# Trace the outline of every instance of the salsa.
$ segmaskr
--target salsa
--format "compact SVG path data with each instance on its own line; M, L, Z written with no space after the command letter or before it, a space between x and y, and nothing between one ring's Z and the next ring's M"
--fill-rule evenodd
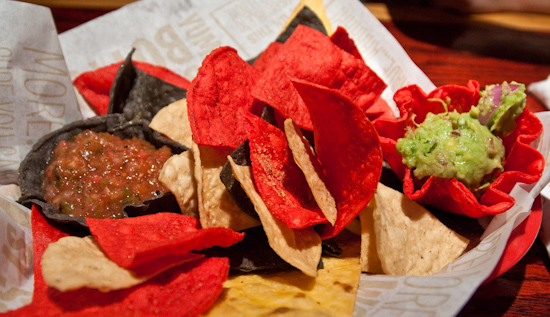
M157 178L165 161L173 154L167 146L158 149L146 141L135 137L131 139L123 139L105 132L97 133L87 129L70 140L59 142L45 171L43 186L46 201L56 207L60 213L80 217L103 218L123 218L123 206L130 204L138 204L148 199L169 191Z

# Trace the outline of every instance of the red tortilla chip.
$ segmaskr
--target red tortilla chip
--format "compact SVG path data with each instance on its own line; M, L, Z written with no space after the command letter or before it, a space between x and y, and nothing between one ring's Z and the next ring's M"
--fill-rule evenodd
M290 229L303 229L316 224L328 222L316 203L303 173L294 160L285 135L283 131L256 116L250 115L246 117L251 127L249 137L250 155L255 185L269 210L274 216L284 222Z
M350 38L348 33L346 29L340 26L338 26L337 30L332 34L330 38L333 43L343 50L352 55L358 59L363 60L361 55L355 44L354 40ZM395 114L391 108L388 104L383 98L379 97L371 106L365 108L365 112L370 121L374 121L381 118L390 119L395 119Z
M530 183L536 182L542 174L544 167L544 159L542 155L528 144L539 137L542 132L542 124L529 110L525 109L522 115L516 119L517 128L513 133L502 140L506 150L504 166L504 172L500 174L478 201L472 192L463 184L454 178L446 179L435 177L430 177L422 184L416 184L409 168L402 163L402 158L395 149L396 140L404 136L407 126L414 127L414 123L421 123L425 118L428 112L439 113L445 111L441 102L433 99L444 100L449 106L449 111L468 112L471 106L478 104L479 94L479 84L475 81L469 81L466 87L451 85L442 86L427 94L415 85L402 88L395 94L394 99L401 113L401 118L392 120L384 119L378 120L374 123L381 136L384 157L394 171L403 181L403 190L408 197L422 204L426 204L446 211L475 218L502 213L512 207L516 201L508 194L517 182Z
M506 150L506 158L504 164L504 172L491 184L486 192L480 199L480 205L492 206L511 199L512 197L508 195L516 183L520 182L530 184L538 181L542 175L545 163L543 155L529 145L542 134L543 126L539 119L529 110L525 109L523 113L516 120L517 126L513 133L502 139Z
M197 75L192 82L187 95L189 119L194 139L197 144L211 146L237 148L247 137L247 132L243 124L243 119L246 113L253 111L254 100L250 94L251 88L259 74L255 69L239 57L235 49L228 47L221 47L211 52L205 59Z
M365 109L365 113L368 119L373 122L379 119L395 119L396 117L394 112L387 102L381 97L376 100L376 101L373 105Z
M154 276L169 269L182 264L205 258L203 254L189 252L182 255L169 255L157 258L140 264L136 266L132 267L131 271L137 276L145 277L146 276Z
M200 250L214 246L227 247L243 239L245 233L239 233L227 228L216 228L198 229L198 220L192 217L175 213L158 213L133 218L115 219L99 219L87 218L86 222L89 227L90 231L109 258L123 268L131 268L154 259L169 255L182 255L194 250Z
M155 314L166 316L198 316L209 308L220 294L229 269L229 261L225 258L210 258L189 263L171 269L142 284L126 289L108 292L102 292L91 289L81 289L62 293L47 286L42 278L40 260L48 244L56 241L67 234L50 225L47 220L37 209L33 208L31 219L32 220L35 284L32 303L17 310L7 312L5 316L92 316L151 315Z
M107 113L109 101L109 92L119 68L123 61L99 68L93 71L85 72L76 77L73 83L76 88L92 108L97 115L103 115ZM139 69L149 74L157 77L169 83L182 88L187 89L191 82L170 70L163 67L149 64L144 62L134 61L134 65Z
M252 67L256 69L259 72L263 72L268 66L272 61L283 44L284 43L276 42L272 42L254 61L252 65Z
M417 123L422 123L428 113L440 113L446 111L445 107L442 102L446 102L448 111L466 112L470 110L471 106L477 104L479 97L479 83L476 81L468 81L467 86L447 85L439 87L434 90L427 95L417 86L413 85L402 88L397 91L394 96L394 100L401 114L401 118L407 115L407 125L411 127L416 125L411 121L413 120ZM415 116L410 116L413 112Z
M172 85L180 87L184 89L188 89L190 85L190 81L187 79L177 74L171 70L161 66L154 65L144 62L137 61L133 61L134 65L139 69L150 75L157 77L168 83L172 84Z
M364 62L341 49L331 42L330 38L320 32L300 24L279 51L277 55L261 75L253 89L253 96L278 110L285 118L292 118L294 122L302 128L312 130L313 128L308 110L290 81L289 77L306 80L324 86L338 90L364 110L370 107L379 97L386 85Z
M169 270L142 284L126 289L104 293L96 290L84 289L66 292L62 293L53 289L48 289L46 297L45 307L39 307L38 311L55 316L64 315L87 316L105 316L109 315L116 316L142 315L179 316L198 316L212 305L221 292L228 273L229 263L228 258L210 258L182 265Z
M335 236L358 215L374 195L382 170L382 151L378 134L373 125L358 106L335 90L299 80L293 80L294 85L310 111L314 129L314 141L316 154L326 174L327 185L336 202L338 213L336 224L326 226L321 237L325 239Z
M350 38L348 33L346 29L340 26L338 26L335 32L330 36L330 40L336 45L343 50L357 58L363 60L361 55L355 44L354 40Z

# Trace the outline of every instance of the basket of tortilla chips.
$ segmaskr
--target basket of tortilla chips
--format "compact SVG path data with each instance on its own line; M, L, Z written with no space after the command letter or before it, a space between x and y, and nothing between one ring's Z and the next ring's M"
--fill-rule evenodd
M178 100L171 98L160 105L155 102L164 92L153 94L147 88L162 79L170 83L175 78L170 71L141 63L132 64L131 59L82 75L74 83L98 114L105 114L108 99L110 111L121 113L122 121L147 120L150 128L190 150L174 154L164 165L159 177L176 197L181 214L161 212L124 219L84 219L91 235L85 237L45 218L36 205L32 212L36 281L33 303L13 313L65 315L97 314L240 315L294 314L299 315L352 315L361 272L401 275L431 275L458 258L468 248L469 240L450 229L419 204L381 183L383 157L392 166L399 177L406 175L403 163L394 156L396 142L417 117L402 110L402 119L395 119L389 106L380 96L386 85L365 63L345 29L339 28L330 37L322 30L294 24L254 61L244 61L232 47L221 47L214 50L204 59L196 77L190 82L176 78L176 85L190 90ZM480 93L473 82L463 95L448 89L425 98L449 101L446 110L467 110ZM505 145L528 144L530 137L517 137L518 142L504 140ZM414 102L398 102L400 109L415 109ZM311 12L306 6L298 15L311 16ZM401 91L401 97L415 89L408 86ZM440 110L441 101L435 101L432 110ZM352 230L360 221L362 229ZM459 105L455 100L469 99ZM144 73L154 73L153 79Z

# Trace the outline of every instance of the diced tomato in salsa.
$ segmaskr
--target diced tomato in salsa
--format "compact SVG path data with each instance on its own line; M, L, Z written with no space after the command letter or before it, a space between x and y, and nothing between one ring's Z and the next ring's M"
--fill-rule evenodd
M71 140L60 142L55 149L53 156L45 172L43 187L46 201L56 207L62 213L80 217L103 218L123 218L122 207L129 204L138 204L147 199L169 191L157 178L164 163L172 154L170 149L165 146L159 150L146 141L135 137L131 139L123 139L105 132L97 133L90 130L86 130Z

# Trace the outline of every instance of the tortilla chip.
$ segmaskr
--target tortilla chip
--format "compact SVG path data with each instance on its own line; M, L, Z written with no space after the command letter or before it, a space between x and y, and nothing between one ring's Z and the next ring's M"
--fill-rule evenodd
M192 150L188 150L178 155L174 155L166 161L159 175L159 179L175 196L182 214L191 216L199 219L199 216L197 199L196 182L194 176L194 167L195 167Z
M105 66L92 71L84 72L77 76L73 82L78 91L94 111L98 115L104 115L108 113L109 99L109 93L117 72L123 61ZM182 77L168 69L163 67L149 64L145 62L134 61L135 66L140 70L148 74L159 78L171 84L182 88L187 89L190 84L188 80Z
M302 171L311 190L315 200L328 221L333 225L336 221L337 213L336 204L334 199L325 185L324 174L322 168L313 151L308 140L304 138L298 126L291 119L287 119L284 123L285 132L289 146L295 161Z
M335 32L330 36L331 41L340 48L358 59L364 60L356 46L354 40L349 37L347 30L339 26ZM393 110L385 100L381 96L370 106L365 108L365 113L371 122L380 118L389 119L395 119L395 114Z
M250 126L249 135L250 157L255 185L263 200L273 215L284 222L289 228L300 229L314 225L328 222L315 201L314 197L303 173L295 162L287 141L284 132L257 116L250 115L246 117Z
M192 143L192 135L187 112L187 99L181 99L161 109L153 118L149 126L150 128L191 149Z
M393 110L385 100L381 97L379 97L372 106L365 109L365 113L368 118L373 122L380 119L394 119L396 118L395 114Z
M312 227L301 229L292 229L287 226L280 220L274 217L256 190L253 181L251 167L247 166L242 166L235 164L230 156L228 156L235 177L239 182L253 203L260 219L267 236L269 244L274 251L284 260L301 271L308 276L317 276L317 267L321 257L322 251L321 239Z
M262 72L267 68L269 64L276 55L278 51L282 45L282 43L278 42L273 42L268 45L268 46L254 61L252 65L252 67L261 73Z
M220 177L228 191L242 211L248 214L252 217L259 220L258 216L254 208L254 206L244 191L239 183L232 174L233 173L229 161L226 161L220 173ZM251 166L249 140L247 139L230 154L236 164L244 166ZM275 111L272 107L265 105L261 115L261 118L273 125L277 126L277 121Z
M272 273L239 275L231 276L224 283L224 290L210 310L206 312L206 316L277 316L281 315L290 316L352 316L360 277L359 250L359 239L354 235L352 239L344 241L337 240L338 245L342 247L343 252L340 257L323 257L324 268L318 270L317 277L312 278L293 270Z
M423 207L396 190L379 183L375 196L377 205L373 215L377 249L385 274L396 275L427 276L438 271L459 257L468 246L469 240L461 236L441 223L438 219Z
M220 173L220 178L227 190L241 210L255 219L259 220L259 218L252 203L246 194L239 182L234 177L229 161L226 161ZM235 162L240 165L247 166L251 166L250 157L250 151L248 139L247 139L232 152L231 156Z
M355 234L360 236L361 234L361 223L359 219L358 218L354 218L349 224L345 226L345 229Z
M235 49L228 47L220 47L209 54L203 61L197 75L191 83L188 99L188 110L189 120L193 134L194 142L203 145L237 148L247 137L247 131L242 123L244 115L253 110L254 100L249 92L260 74L240 57Z
M42 257L42 274L46 284L63 292L69 290L73 290L85 287L106 291L125 288L139 284L147 279L143 277L139 278L133 275L131 271L121 268L112 261L102 252L100 247L93 237L89 236L82 238L70 236L59 239L57 242L49 244Z
M197 253L203 254L208 257L225 257L229 259L230 265L230 273L241 272L250 272L257 271L264 272L268 270L277 271L290 269L294 268L289 263L285 261L270 247L268 239L262 226L258 226L241 231L245 234L244 239L233 245L228 247L214 247L203 250Z
M382 152L378 135L372 124L360 108L342 95L338 91L304 81L292 79L294 85L310 112L314 130L314 140L316 153L325 173L329 190L335 199L338 212L337 220L334 226L328 224L321 235L323 239L333 237L354 219L357 217L373 196L382 172Z
M126 268L132 268L152 260L169 255L182 255L194 250L200 250L214 246L229 246L241 240L245 235L226 228L208 228L200 229L196 218L175 213L158 213L139 217L119 219L99 219L87 218L86 220L92 234L108 257L119 266Z
M140 269L131 271L120 267L106 256L97 242L92 236L81 237L69 236L60 239L56 242L49 244L42 257L41 263L42 267L42 274L46 284L63 292L85 287L99 290L104 292L114 290L128 288L141 283L170 268L184 263L203 258L203 255L191 253L178 257L163 257L161 262L147 263L146 271Z
M304 103L290 81L289 77L310 81L320 85L338 90L364 110L374 103L387 85L361 60L356 58L338 47L324 34L300 24L289 38L279 50L276 56L258 79L252 91L252 95L259 100L273 107L286 118L291 118L302 128L309 130L313 129L310 116Z
M316 30L326 35L332 34L332 30L330 22L326 14L324 3L322 0L300 0L299 5L294 10L283 27L283 30L277 39L277 42L284 43L294 31L298 25L304 25Z
M374 211L377 207L376 194L361 212L359 216L361 227L361 266L362 272L365 272L377 274L383 274L384 272L381 265L380 257L378 256L376 240L374 217Z
M129 121L142 119L150 121L159 110L168 105L176 101L186 97L187 90L169 83L157 77L147 74L136 67L131 58L134 51L133 49L128 55L124 62L118 70L110 90L109 97L109 105L108 114L121 113L125 119Z
M31 216L33 237L33 259L35 278L34 290L32 303L17 310L8 312L6 316L61 316L66 314L96 316L146 315L179 316L198 316L209 308L222 291L222 283L226 280L229 264L227 259L221 258L210 258L180 265L158 275L142 284L127 289L117 290L106 293L87 288L65 292L61 292L46 285L42 277L41 262L42 255L48 244L68 235L58 229L55 223L49 223L36 207L33 207Z
M260 222L241 210L235 202L220 179L219 175L227 159L227 157L232 151L229 147L224 151L208 146L197 145L195 142L192 149L195 162L195 178L197 185L198 208L201 226L204 228L219 227L229 228L238 231L260 225Z
M363 60L361 55L355 44L354 40L350 38L348 33L346 29L340 26L338 26L336 31L330 36L331 41L340 48L350 54L359 59Z

